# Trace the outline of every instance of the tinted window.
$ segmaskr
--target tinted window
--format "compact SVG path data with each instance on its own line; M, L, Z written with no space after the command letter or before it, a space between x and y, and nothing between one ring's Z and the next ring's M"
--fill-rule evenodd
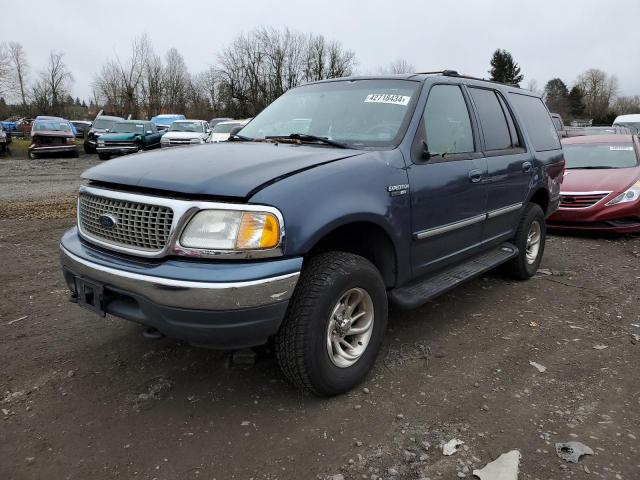
M471 88L470 90L479 115L485 142L485 150L499 150L511 148L511 138L505 114L494 91L475 88Z
M474 151L473 133L466 103L459 87L454 85L435 85L430 91L425 109L424 118L425 137L430 154L455 153L465 153Z
M510 97L525 125L534 148L538 151L552 150L561 148L557 133L549 114L541 99L536 97L512 93Z

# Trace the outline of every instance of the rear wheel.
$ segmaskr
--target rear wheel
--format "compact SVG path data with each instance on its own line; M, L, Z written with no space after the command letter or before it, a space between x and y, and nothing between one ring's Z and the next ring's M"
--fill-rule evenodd
M376 267L363 257L341 252L327 252L308 259L290 303L286 317L275 340L277 358L284 374L293 384L321 396L335 395L350 390L364 379L375 361L386 329L387 319L387 301L385 285Z
M519 255L505 265L507 271L514 279L525 280L531 278L536 272L541 262L545 247L546 231L544 214L540 206L536 204L529 204L526 208L515 235L513 241L519 250Z

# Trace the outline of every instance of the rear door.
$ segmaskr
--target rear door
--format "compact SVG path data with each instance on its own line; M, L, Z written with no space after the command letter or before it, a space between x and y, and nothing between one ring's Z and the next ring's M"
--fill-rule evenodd
M477 114L482 134L482 150L487 162L487 176L485 181L487 188L487 220L485 224L483 235L485 242L497 242L511 236L515 230L524 203L527 197L532 176L534 171L532 154L527 151L518 125L511 110L500 91L491 88L469 85L468 89Z
M412 207L412 227L413 231L412 258L414 278L445 266L473 253L481 242L486 203L486 188L483 182L486 172L486 162L477 147L478 139L476 125L465 93L462 87L456 84L435 84L430 89L422 119L412 146L412 162L408 170Z

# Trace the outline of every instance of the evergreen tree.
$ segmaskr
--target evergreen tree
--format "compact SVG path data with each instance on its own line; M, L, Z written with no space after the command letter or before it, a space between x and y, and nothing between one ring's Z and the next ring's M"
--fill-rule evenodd
M576 84L571 90L568 97L569 105L569 112L574 118L578 118L584 115L585 108L584 99L584 94L581 88Z
M515 86L519 86L524 77L521 73L521 69L507 50L497 49L494 53L490 61L491 69L489 72L491 75L491 80Z
M565 83L559 78L555 78L548 81L544 90L544 95L545 101L550 111L559 114L565 118L569 112L569 91Z

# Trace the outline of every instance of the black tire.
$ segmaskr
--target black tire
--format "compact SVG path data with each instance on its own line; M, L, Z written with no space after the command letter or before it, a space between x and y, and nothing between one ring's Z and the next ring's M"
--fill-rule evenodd
M319 396L331 396L349 391L363 380L375 362L387 325L388 308L386 290L382 277L374 265L363 257L343 252L326 252L313 257L306 261L283 323L275 339L276 356L285 376L290 382ZM371 337L358 360L350 366L337 367L331 359L327 349L327 333L333 308L345 293L354 288L365 290L373 304L373 321Z
M92 148L87 145L85 145L83 146L85 154L95 154L96 152L96 150Z
M98 155L100 160L108 160L112 157L109 154L105 153L99 153Z
M505 264L505 271L513 278L519 280L526 280L532 277L537 271L541 262L545 247L546 235L545 217L540 205L529 203L522 216L515 235L512 241L517 247L519 251L518 256ZM540 241L537 253L533 261L527 259L527 248L528 236L535 221L540 226Z
M34 160L38 158L38 155L36 153L32 152L28 152L28 158Z

